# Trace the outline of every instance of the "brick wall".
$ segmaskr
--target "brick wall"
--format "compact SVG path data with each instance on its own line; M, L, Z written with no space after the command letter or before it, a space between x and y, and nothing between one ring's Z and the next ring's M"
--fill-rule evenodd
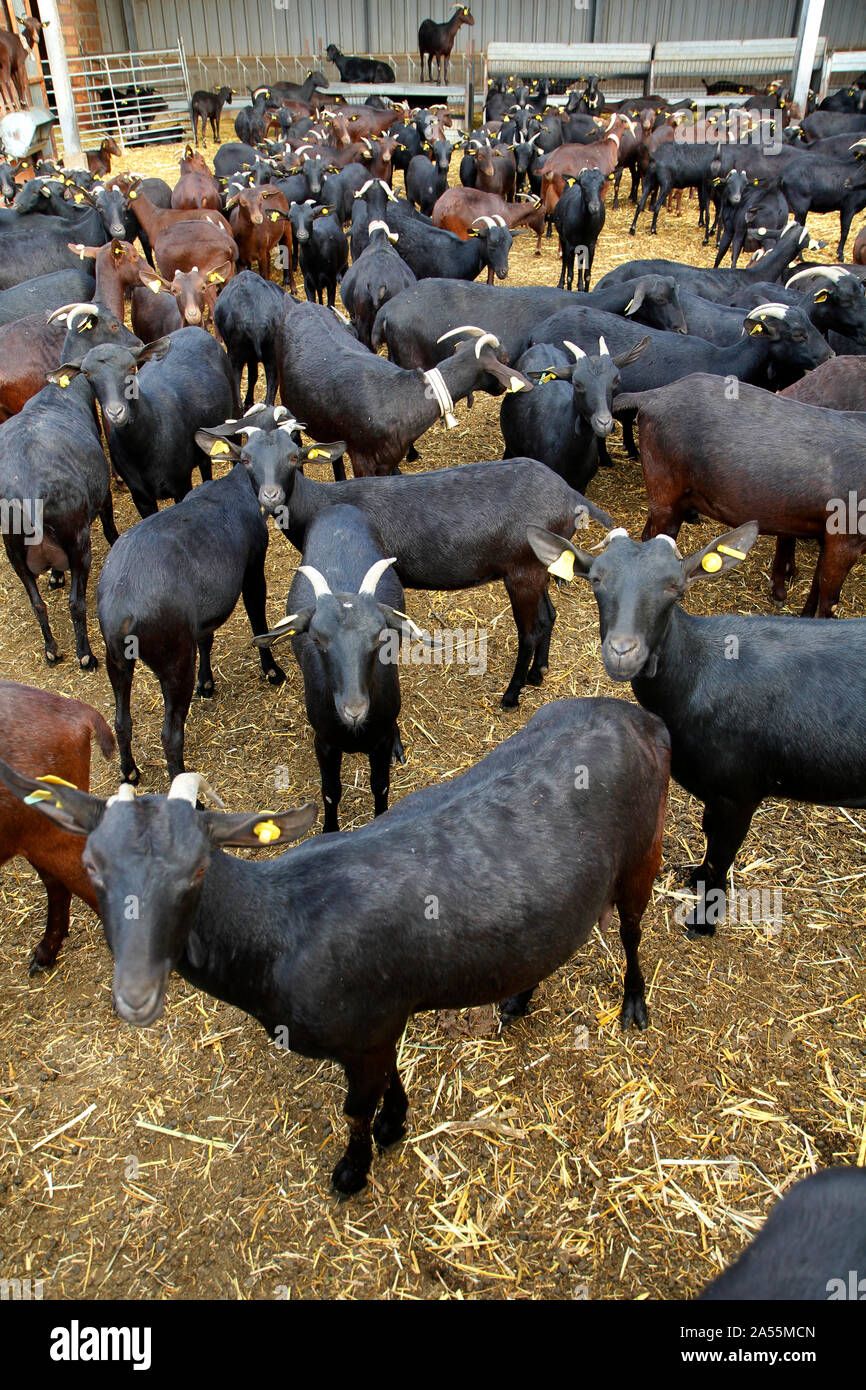
M57 0L66 51L71 59L81 53L94 53L103 51L104 47L99 20L97 0Z

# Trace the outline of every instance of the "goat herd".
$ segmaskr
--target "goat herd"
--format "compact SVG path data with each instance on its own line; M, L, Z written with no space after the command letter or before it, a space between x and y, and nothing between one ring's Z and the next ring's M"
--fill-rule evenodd
M503 1021L526 1014L533 990L617 911L626 962L621 1027L648 1027L640 928L660 865L670 775L703 804L704 860L692 873L688 937L711 937L723 920L730 871L765 798L849 809L866 806L866 618L832 619L847 575L866 547L866 233L861 228L850 265L809 261L808 212L840 212L840 261L854 216L866 205L866 85L856 85L796 121L778 83L743 106L697 120L689 104L642 98L608 110L593 78L560 109L547 108L549 84L491 83L483 127L460 137L459 183L448 186L456 135L446 109L328 103L321 73L255 90L213 163L187 145L176 183L111 171L110 140L80 169L0 167L0 504L6 553L39 625L49 667L62 659L38 576L54 591L67 583L78 667L96 669L86 610L94 520L111 546L97 579L96 610L114 702L122 783L108 799L89 794L91 736L112 757L113 733L91 706L32 686L0 682L0 860L27 857L46 886L49 919L30 972L52 968L68 930L71 894L98 912L114 959L113 1004L123 1021L146 1026L160 1017L171 972L251 1015L295 1052L344 1067L349 1142L332 1175L341 1195L364 1188L374 1152L402 1138L408 1104L396 1061L407 1019L419 1012L498 1003ZM547 675L556 612L548 588L586 579L597 601L603 670L638 699L556 699L462 773L388 803L392 763L402 761L400 669L410 651L439 655L443 641L407 616L406 590L461 591L503 581L517 631L516 663L500 703L506 711ZM185 770L184 733L193 695L213 698L212 644L242 598L266 682L288 680L272 652L290 638L321 778L324 832L338 831L344 754L368 758L374 819L255 861L222 852L299 841L317 820L317 805L228 811L203 774ZM781 1205L765 1242L709 1296L772 1296L774 1268L780 1296L823 1297L827 1278L862 1255L863 1173L839 1170ZM673 191L695 191L701 225L721 238L715 270L661 259L621 261L589 289L609 192L628 168L638 215L653 195L652 232ZM799 541L818 541L818 561L802 617L687 613L679 602L695 586L723 589L761 534L776 537L771 597L784 603ZM401 473L423 435L478 392L501 398L502 458ZM618 420L642 471L648 514L640 542L587 496ZM136 791L131 694L137 662L159 679L169 792ZM541 256L546 225L560 236L560 286L504 285L515 236L532 233ZM265 612L269 519L302 558L275 626ZM816 1211L845 1214L800 1264L778 1256L797 1247ZM228 91L195 94L192 117L217 140ZM716 522L716 536L685 557L676 544L683 523ZM119 535L113 514L123 488L142 518ZM332 465L333 483L307 476L314 462Z

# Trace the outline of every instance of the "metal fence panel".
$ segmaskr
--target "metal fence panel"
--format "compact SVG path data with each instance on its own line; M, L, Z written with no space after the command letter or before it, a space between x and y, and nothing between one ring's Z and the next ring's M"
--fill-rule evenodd
M186 138L191 132L189 113L190 87L183 44L173 48L69 57L69 69L80 134L84 147L97 146L104 137L114 137L123 149L156 142L154 136L164 141ZM43 65L49 108L56 113L50 69L46 60ZM62 138L58 124L53 131L58 153L62 155Z

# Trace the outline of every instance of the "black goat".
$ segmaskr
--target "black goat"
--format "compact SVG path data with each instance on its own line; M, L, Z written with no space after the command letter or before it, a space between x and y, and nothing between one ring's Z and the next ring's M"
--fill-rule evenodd
M245 468L235 467L226 476L195 489L175 507L151 515L125 532L104 561L97 589L98 617L106 647L107 670L115 698L115 722L123 779L135 785L141 777L132 753L130 698L136 661L143 661L159 679L165 708L162 741L170 778L184 771L184 728L193 693L209 699L215 694L211 657L214 632L229 619L241 594L254 636L267 631L264 562L269 536ZM272 685L280 685L286 676L265 648L260 653L262 671Z
M216 144L220 144L219 131L222 110L225 105L230 105L234 94L230 87L222 86L216 93L200 90L193 93L190 105L190 112L195 145L199 143L198 123L200 123L200 137L202 145L206 149L206 128L209 120L212 129L213 139Z
M769 300L801 307L815 326L835 349L834 335L840 334L866 348L866 291L860 280L841 266L821 266L800 270L788 280L786 286L762 284L738 292L732 299L732 305L749 309ZM692 326L691 297L683 293L681 300L690 324L690 332L702 332ZM721 306L707 305L707 310L714 311Z
M444 81L448 83L448 67L454 42L460 27L464 24L473 26L475 21L468 7L459 4L454 7L454 12L450 20L443 23L438 23L428 18L423 20L418 31L418 41L421 69L421 80L424 81L424 60L427 55L428 79L432 82L432 62L435 57L437 64L437 81L441 86L442 78L442 65L444 59Z
M758 524L752 521L726 533L683 560L673 540L661 536L642 545L616 532L601 555L594 556L533 527L528 536L537 556L549 565L573 558L575 573L589 579L598 604L604 668L613 681L630 681L638 701L663 719L671 737L673 778L705 804L702 826L708 842L703 863L691 872L691 884L702 898L685 920L690 936L712 935L727 906L727 875L761 801L771 796L830 806L866 806L866 742L859 710L866 671L866 620L853 619L830 623L729 614L698 618L683 611L678 602L695 582L721 577L744 558L758 537Z
M497 339L479 329L470 329L478 337L461 345L441 368L424 373L400 368L371 352L349 333L330 310L288 300L277 343L281 398L316 438L331 441L344 437L356 476L392 473L417 439L442 417L448 425L454 424L453 403L478 390L498 391L501 385L512 391L533 385L520 373L504 363Z
M145 517L157 511L157 499L171 497L178 503L190 489L193 468L200 465L203 478L210 478L209 463L203 466L194 441L195 428L228 416L237 406L234 381L227 356L211 335L199 327L186 327L134 351L112 346L95 347L77 364L64 362L48 379L55 382L82 374L91 386L110 428L109 445L112 463L128 487L139 513ZM167 366L161 364L171 350Z
M389 64L366 57L350 56L342 54L335 44L329 44L326 49L326 58L338 68L341 82L382 83L394 83L395 75Z
M550 384L527 395L504 397L500 413L500 425L505 443L504 458L526 454L539 459L582 493L607 455L599 447L613 430L612 398L620 389L620 368L635 360L647 346L646 338L618 356L612 358L602 336L597 355L591 356L575 345L566 343L571 356L547 343L530 348L518 361L518 368L531 379Z
M605 208L602 196L602 190L607 178L603 171L596 169L583 169L577 178L566 179L566 187L554 210L553 218L559 237L562 265L558 288L572 289L575 255L578 251L578 291L588 292L596 244L605 223Z
M78 268L58 271L24 280L0 293L0 326L40 312L48 313L67 304L92 299L95 288L93 261L85 260Z
M334 308L337 288L348 267L349 243L338 217L325 208L316 207L311 200L301 204L292 204L289 211L293 237L299 247L299 262L307 300L324 304L326 296L329 307Z
M421 633L403 615L403 589L367 515L350 505L338 504L311 522L304 539L303 562L295 573L286 603L287 617L256 642L261 648L288 635L303 676L307 717L315 734L315 750L320 769L324 812L323 833L339 831L338 811L342 793L341 766L344 753L368 756L375 817L387 811L392 756L404 757L397 722L401 704L398 663L381 640L389 628L408 638Z
M350 315L359 340L367 347L371 348L371 334L376 315L383 304L416 282L413 273L394 248L399 234L390 231L386 222L373 221L368 228L369 239L365 250L346 273L341 284L341 296L344 307Z
M761 1230L736 1261L699 1294L699 1301L801 1301L864 1300L866 1289L866 1170L852 1167L833 1167L821 1170L796 1183L773 1207Z
M242 371L247 368L247 386L243 408L249 408L253 403L260 362L264 366L266 386L265 402L274 405L278 383L275 349L276 334L284 311L285 293L279 286L251 271L243 271L230 279L218 297L214 311L214 322L225 344L238 398L240 393Z
M1 780L18 797L47 794L35 803L42 814L88 837L81 860L92 881L114 963L114 1005L126 1021L144 1027L160 1017L170 970L248 1012L299 1054L334 1059L346 1069L349 1145L333 1172L334 1188L347 1195L364 1187L372 1159L372 1137L383 1149L401 1138L409 1104L397 1070L396 1047L413 1012L503 1001L504 1018L525 1014L534 988L618 911L626 964L621 1024L646 1028L647 1013L638 951L643 917L659 863L668 783L669 742L661 721L625 702L599 699L554 701L535 714L525 727L460 776L405 797L384 816L349 835L322 837L261 864L221 854L220 845L253 845L302 836L316 818L312 806L277 814L222 815L194 808L201 779L193 773L175 784L169 797L140 797L115 805L68 786L40 783L0 763ZM547 845L544 893L536 890L539 842ZM133 922L123 906L132 900L140 907ZM562 774L577 764L588 780Z
M510 360L516 360L528 348L534 328L558 310L579 303L635 318L656 328L685 333L686 323L678 301L677 283L670 277L648 275L634 281L623 281L585 295L544 286L497 288L458 281L423 281L394 297L377 315L372 334L372 346L376 351L386 343L390 358L401 366L428 369L448 356L450 339L442 337L461 323L484 323L497 336Z
M514 708L524 684L541 685L546 668L555 611L547 595L548 579L527 545L523 524L527 515L546 518L548 529L569 534L588 516L608 526L611 519L538 460L527 458L469 464L424 473L377 479L354 479L325 484L309 480L300 469L305 457L333 458L334 451L320 445L302 451L287 420L280 429L267 428L261 409L253 417L257 429L244 428L244 421L233 423L229 432L221 429L201 432L202 447L208 438L228 443L230 457L241 460L251 472L259 503L298 550L304 550L307 528L322 511L338 503L348 503L367 513L387 554L396 556L396 571L405 588L455 591L501 579L508 593L518 634L518 651L514 671L502 701L504 708Z
M419 211L426 216L431 216L436 202L448 185L448 174L452 148L448 140L437 140L430 148L430 157L424 153L417 154L410 161L405 173L406 200L418 207Z
M368 201L368 186L358 192L353 210L351 241L353 259L357 259L367 245L369 220L385 220L399 235L398 251L418 280L429 278L445 278L472 281L487 267L488 283L492 284L495 277L503 281L508 275L508 256L515 237L508 227L495 224L475 230L466 241L448 231L433 226L429 220L421 216L408 201L391 196L386 205ZM359 206L367 200L365 209Z
M815 159L811 154L805 154L800 158L791 162L780 176L780 187L797 222L804 223L809 211L824 213L838 210L840 218L840 238L837 249L837 261L844 261L844 249L854 215L866 207L866 161L859 161L855 164L824 158Z
M705 269L684 263L660 259L639 260L628 262L606 273L598 282L594 294L611 285L646 274L653 274L673 277L683 287L703 297L727 303L730 295L742 288L759 281L774 281L781 278L783 271L799 254L802 248L810 239L810 235L799 223L788 226L774 248L754 266L734 270L729 268Z
M113 513L109 471L96 421L93 392L87 380L73 380L74 370L59 373L59 385L47 385L0 428L0 519L5 551L27 594L43 635L46 661L53 665L62 658L49 624L47 608L39 592L35 576L50 569L56 574L70 570L69 608L75 634L76 654L81 669L92 671L99 665L89 643L86 619L86 593L91 561L90 525L98 515L109 546L118 538Z
M591 352L602 334L613 352L624 353L643 337L649 338L647 348L638 361L623 372L623 391L651 390L696 372L705 372L775 389L783 388L833 355L826 342L800 308L766 303L744 314L739 338L733 343L721 346L700 337L662 332L583 304L561 310L532 330L531 342L560 344L568 340Z
M718 146L710 143L680 143L674 140L658 146L650 156L639 199L629 231L632 235L636 235L637 221L651 195L655 193L650 234L656 235L659 212L674 189L695 188L698 194L699 226L708 221L709 183L711 164Z

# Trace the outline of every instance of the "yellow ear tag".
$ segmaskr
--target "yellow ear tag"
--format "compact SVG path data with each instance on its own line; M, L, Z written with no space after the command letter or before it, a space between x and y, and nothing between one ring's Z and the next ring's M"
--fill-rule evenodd
M269 819L258 823L253 827L253 832L262 844L268 844L275 841L280 838L282 833L280 829L273 820Z
M513 375L509 380L509 393L516 393L524 389L524 384L520 379Z
M573 579L574 575L574 557L571 552L567 550L563 550L559 557L552 563L548 567L548 573L567 581Z
M52 793L44 789L36 789L24 798L24 804L31 805L46 801L53 801Z
M704 556L701 562L702 568L709 573L717 573L722 567L723 562L719 554L715 552L711 552Z
M752 335L759 333L763 331L763 325L760 323L756 323L751 326L749 330L749 334Z
M270 215L270 220L274 221L279 220L280 216L280 212L274 211Z
M829 297L829 292L826 290L822 290L815 294L814 299L814 303L824 303Z
M230 449L228 443L222 439L218 439L211 445L210 454L211 457L230 454Z
M217 283L221 284L224 283L224 278L216 272L211 272L208 277L209 283Z
M46 774L40 776L37 780L78 790L74 783L68 781L55 775Z
M147 282L149 289L155 294L159 294L162 288L160 282L155 280L151 280Z
M555 372L545 372L539 379L539 383L544 383L556 379Z
M68 375L64 374L58 378L58 382L57 383L60 387L64 388L68 386L70 382L70 379Z
M746 558L746 552L744 552L724 544L718 544L717 549L718 553L725 556L741 560Z
M329 451L322 449L312 449L307 456L310 459L324 458L329 460L330 456Z

